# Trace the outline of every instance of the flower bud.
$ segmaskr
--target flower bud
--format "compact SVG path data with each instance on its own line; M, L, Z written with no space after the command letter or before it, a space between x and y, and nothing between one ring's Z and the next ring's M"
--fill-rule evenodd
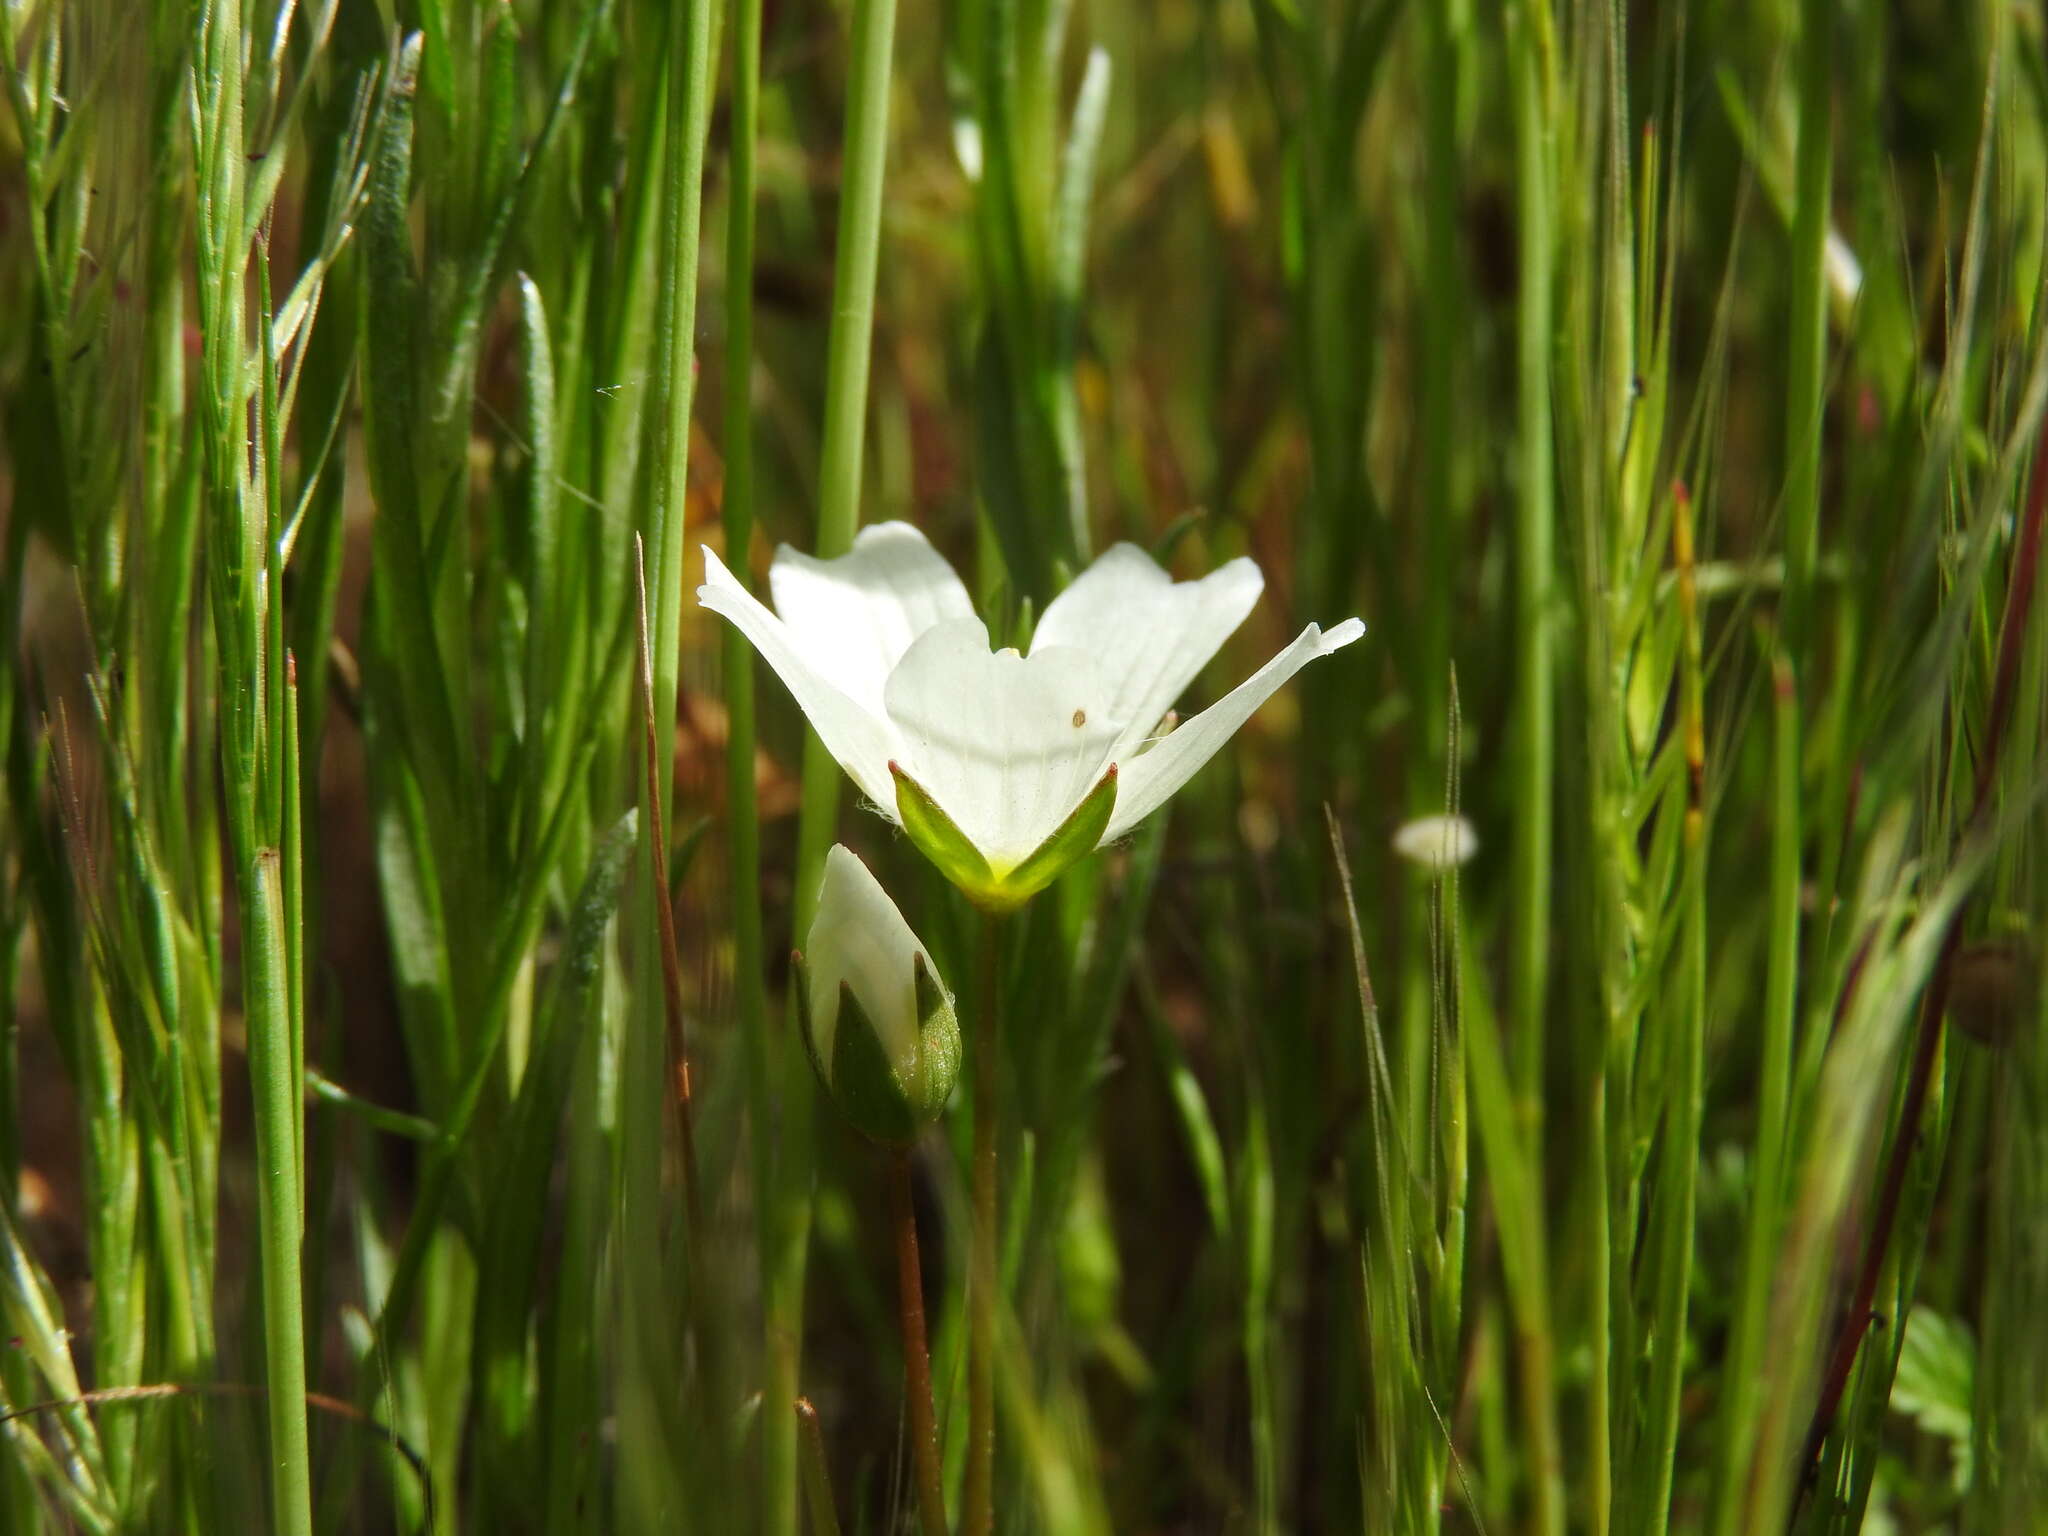
M892 901L860 859L840 844L830 849L805 955L798 955L798 994L805 1045L822 1086L846 1119L862 1134L885 1145L907 1146L942 1113L959 1071L961 1044L953 1002L920 943Z

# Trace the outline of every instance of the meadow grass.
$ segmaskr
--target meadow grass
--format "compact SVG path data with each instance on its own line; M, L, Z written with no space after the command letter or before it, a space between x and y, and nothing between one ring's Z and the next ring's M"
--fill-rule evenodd
M1059 0L847 0L0 0L0 407L7 509L0 534L0 1531L925 1531L1781 1532L2048 1531L2047 621L2037 594L2048 499L2048 36L2034 7L1823 0L1291 0L1076 7ZM1304 673L1165 810L997 924L859 799L744 639L697 608L701 542L756 588L778 542L829 557L881 519L910 519L959 564L1001 645L1101 551L1131 539L1187 577L1250 553L1267 592L1182 713L1218 696L1304 623L1364 615L1366 639ZM862 1143L819 1092L798 1037L791 967L835 839L864 855L953 984L969 1058L950 1110L904 1159ZM1398 829L1446 812L1469 818L1477 852L1444 868L1396 852ZM926 1339L937 1455L905 1390L904 1336Z

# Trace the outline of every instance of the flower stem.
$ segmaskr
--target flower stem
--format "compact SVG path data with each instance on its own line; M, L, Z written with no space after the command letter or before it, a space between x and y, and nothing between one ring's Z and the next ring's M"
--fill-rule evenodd
M888 1159L888 1177L898 1265L899 1313L905 1364L905 1389L912 1445L912 1458L922 1536L946 1536L942 1475L934 1409L910 1161L908 1153L894 1153Z
M992 1528L994 1441L994 1349L997 1272L996 1254L997 1190L996 1070L1000 919L985 913L981 921L978 1000L972 1056L973 1152L972 1177L973 1211L969 1273L968 1458L959 1536L982 1536Z

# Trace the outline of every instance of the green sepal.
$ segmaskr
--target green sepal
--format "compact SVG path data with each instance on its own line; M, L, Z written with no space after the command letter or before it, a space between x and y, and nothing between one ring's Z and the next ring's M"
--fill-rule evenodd
M914 961L914 987L918 1019L916 1052L908 1070L900 1070L882 1046L880 1035L846 981L839 988L839 1007L829 1064L820 1056L810 1006L808 973L800 955L796 956L798 1011L804 1047L822 1089L851 1127L866 1138L888 1147L907 1148L943 1112L958 1077L962 1045L954 1005L920 953Z
M922 786L893 761L888 765L896 784L899 817L910 838L940 871L975 904L998 915L1013 912L1099 844L1113 812L1117 787L1117 765L1111 764L1095 787L1042 844L1008 872L998 875L973 843Z
M892 760L888 766L895 783L898 817L913 842L951 882L977 902L984 902L984 894L1000 889L986 858L929 793Z
M943 1113L958 1077L962 1059L961 1036L954 1002L921 951L913 960L914 997L919 1019L917 1056L911 1082L906 1087L906 1096L921 1124L932 1124Z
M1098 846L1109 823L1117 794L1118 768L1113 762L1091 792L1044 842L1004 877L1002 884L1008 903L1000 910L1014 910Z

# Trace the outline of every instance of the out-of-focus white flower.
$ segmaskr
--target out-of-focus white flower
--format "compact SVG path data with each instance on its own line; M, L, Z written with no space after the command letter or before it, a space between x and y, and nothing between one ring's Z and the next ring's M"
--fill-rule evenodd
M804 1042L822 1086L856 1130L881 1143L906 1146L942 1112L957 1078L961 1048L955 1008L923 945L864 863L844 846L835 844L828 853L816 911L798 966Z
M1353 617L1325 632L1314 624L1232 693L1173 730L1160 729L1175 701L1250 611L1264 585L1255 563L1240 557L1198 581L1176 582L1137 546L1122 543L1101 556L1044 610L1027 655L993 648L962 583L916 528L901 522L869 526L846 555L823 561L781 547L768 576L775 612L756 601L707 548L699 601L737 624L780 676L833 756L860 788L967 895L991 910L1012 910L1092 848L1128 831L1168 799L1302 666L1359 638L1364 625Z
M1826 235L1823 256L1824 276L1838 307L1844 311L1853 310L1859 297L1863 279L1861 266L1848 242L1838 231L1830 228Z
M1406 823L1394 833L1392 844L1396 853L1435 874L1463 864L1475 855L1479 846L1478 836L1470 821L1460 814L1424 816Z

